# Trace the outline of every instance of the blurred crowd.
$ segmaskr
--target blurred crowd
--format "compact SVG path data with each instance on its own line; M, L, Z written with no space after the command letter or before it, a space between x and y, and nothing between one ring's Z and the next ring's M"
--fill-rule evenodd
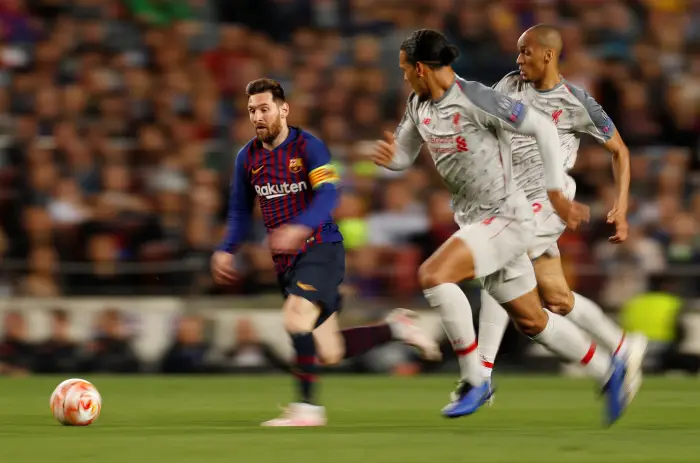
M34 374L224 374L289 372L293 365L293 353L284 348L284 344L269 336L271 318L239 316L234 319L218 317L211 313L193 311L183 314L159 316L157 323L166 329L154 328L152 315L108 306L92 315L78 309L55 307L40 314L49 322L45 334L40 336L27 313L19 309L8 308L0 316L0 376L19 377ZM621 313L622 327L644 333L650 341L644 365L646 373L682 371L694 374L700 373L700 352L683 346L688 340L697 337L697 330L683 320L690 309L681 298L665 293L657 292L635 297L626 304ZM443 357L441 362L427 362L420 358L417 351L401 343L390 343L331 367L322 367L325 373L373 373L400 375L458 372L458 361L447 337L441 336L439 340ZM499 357L499 367L502 371L561 372L561 364L554 356L528 349L529 339L508 328ZM379 321L376 315L365 322Z
M28 336L27 321L21 311L9 311L4 314L3 324L4 332L0 339L0 375L18 376L34 373L134 373L145 372L178 373L209 373L233 371L286 369L287 361L278 356L258 338L254 328L249 320L243 318L234 327L234 344L223 350L216 350L208 340L204 318L194 315L177 318L169 346L155 362L145 362L142 356L138 355L133 345L134 330L125 314L116 309L108 308L97 317L92 335L87 342L79 343L72 334L70 313L57 307L50 314L51 324L49 336L40 342L32 342Z
M0 3L0 291L9 294L44 296L83 294L206 294L275 292L275 275L259 219L237 259L248 277L239 287L216 288L208 274L208 258L224 231L228 188L235 153L253 134L246 114L245 83L264 75L281 81L289 96L292 123L314 132L327 143L343 177L342 196L336 214L349 250L346 292L359 298L415 296L418 264L455 230L449 199L425 152L412 170L398 174L377 169L366 159L367 143L394 129L402 115L408 91L397 63L399 44L413 29L426 27L445 31L463 53L455 68L461 76L491 85L516 67L516 42L522 30L541 21L562 27L565 44L562 73L571 81L586 88L610 114L632 153L632 197L630 237L622 246L606 242L612 231L604 219L614 195L609 153L587 139L582 145L575 170L579 199L592 205L594 221L578 233L566 233L560 244L571 285L612 308L649 289L652 275L664 272L679 277L675 290L687 296L698 296L700 203L698 141L700 130L700 2L693 0L411 0L26 0L6 0Z
M76 325L70 315L77 313L58 308L49 311L50 329L47 338L36 341L29 336L28 320L21 310L10 310L2 314L0 336L0 376L25 376L30 374L129 373L195 374L276 372L289 370L293 365L288 358L260 338L253 320L246 318L238 318L230 328L227 346L216 346L212 339L213 321L197 313L177 317L169 330L167 344L153 360L135 348L142 319L114 308L107 308L97 315L84 341L80 341L74 336ZM357 358L348 360L328 370L337 372L414 374L423 371L431 371L442 366L435 364L427 364L419 359L418 354L403 344L391 344ZM453 353L445 340L443 351L448 354Z

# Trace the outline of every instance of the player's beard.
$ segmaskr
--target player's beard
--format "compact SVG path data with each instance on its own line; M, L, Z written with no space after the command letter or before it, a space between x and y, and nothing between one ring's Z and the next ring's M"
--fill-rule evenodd
M256 133L257 137L260 141L264 143L271 144L277 137L281 131L281 117L278 117L275 121L271 123L266 127L260 129L256 128Z

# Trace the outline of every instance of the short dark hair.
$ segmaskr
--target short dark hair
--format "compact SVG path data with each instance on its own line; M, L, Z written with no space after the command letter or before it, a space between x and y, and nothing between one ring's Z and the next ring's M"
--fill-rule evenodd
M253 95L267 93L267 92L271 93L274 100L278 102L285 102L286 100L284 90L280 83L273 79L267 78L261 78L250 82L246 87L246 95L249 97Z
M445 36L441 33L437 31L429 29L421 29L414 32L407 38L403 42L400 49L405 52L408 63L414 64L421 62L433 69L437 69L442 67L451 65L459 56L459 51L456 46L450 44Z

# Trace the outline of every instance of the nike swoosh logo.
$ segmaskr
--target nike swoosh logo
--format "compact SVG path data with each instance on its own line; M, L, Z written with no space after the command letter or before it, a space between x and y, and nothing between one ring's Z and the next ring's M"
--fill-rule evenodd
M303 282L297 282L297 286L306 291L317 291L317 290L314 286L302 283Z
M256 169L252 169L252 173L255 174L259 173L264 167L265 166L260 166L260 167Z

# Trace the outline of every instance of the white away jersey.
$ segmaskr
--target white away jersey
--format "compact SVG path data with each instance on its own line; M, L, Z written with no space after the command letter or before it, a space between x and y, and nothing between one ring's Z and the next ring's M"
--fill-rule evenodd
M511 173L510 145L499 140L496 134L517 129L525 116L527 109L523 104L484 85L457 77L454 83L439 100L421 99L414 93L409 96L405 114L395 133L397 145L406 153L415 153L425 143L428 147L437 169L453 197L453 205L457 222L461 225L477 222L487 217L497 215L515 218L520 218L530 210L520 211L518 205L525 204L524 194L510 185Z
M599 143L604 143L612 138L616 130L614 124L601 107L585 90L570 83L564 79L553 89L546 91L539 91L533 88L531 84L522 80L517 70L505 76L494 88L535 109L545 113L557 126L563 157L562 161L567 172L575 165L581 134L592 135ZM543 199L546 195L544 171L536 140L532 137L510 132L503 135L511 142L513 176L517 187L525 191L530 201Z

